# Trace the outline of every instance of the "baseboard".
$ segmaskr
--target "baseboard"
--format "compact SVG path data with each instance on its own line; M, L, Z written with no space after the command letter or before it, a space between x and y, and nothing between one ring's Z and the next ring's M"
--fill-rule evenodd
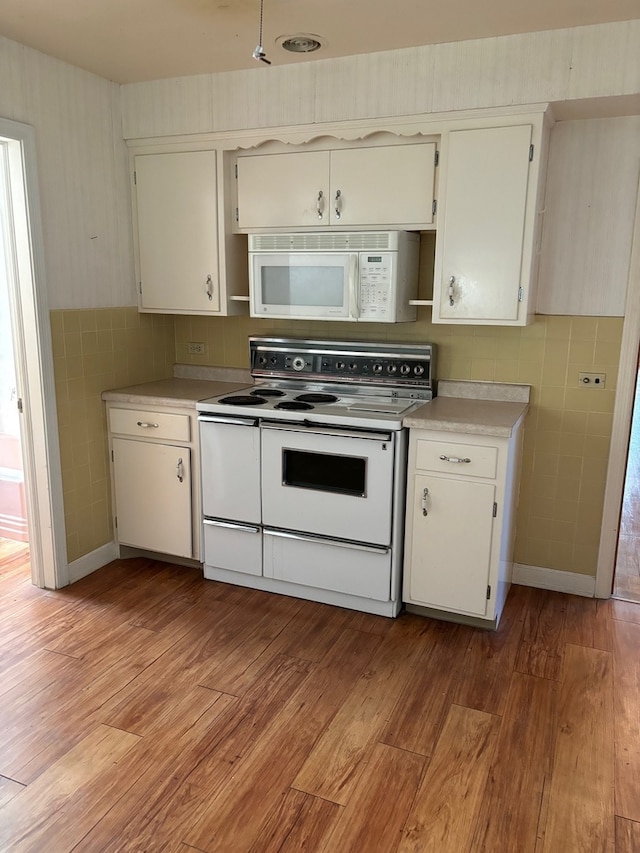
M73 583L88 575L93 572L116 559L118 555L116 543L112 541L79 558L68 565L68 582Z
M514 563L512 581L516 584L589 597L595 597L595 576L581 574L522 564Z

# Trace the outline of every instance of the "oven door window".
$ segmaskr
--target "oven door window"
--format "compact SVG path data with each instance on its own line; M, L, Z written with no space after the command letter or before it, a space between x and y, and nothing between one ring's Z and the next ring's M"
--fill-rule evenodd
M359 497L366 497L366 485L367 459L353 456L327 454L287 448L283 448L282 459L283 485Z

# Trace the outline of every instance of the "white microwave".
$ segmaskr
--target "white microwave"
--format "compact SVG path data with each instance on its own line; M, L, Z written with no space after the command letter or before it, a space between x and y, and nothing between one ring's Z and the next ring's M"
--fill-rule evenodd
M249 234L249 249L250 314L254 317L392 323L416 320L416 308L408 303L417 297L418 279L419 237L417 233L399 231L373 232L313 232L289 234Z

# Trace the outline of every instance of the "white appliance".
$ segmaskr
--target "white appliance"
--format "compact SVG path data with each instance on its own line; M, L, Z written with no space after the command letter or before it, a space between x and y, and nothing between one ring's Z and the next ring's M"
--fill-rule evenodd
M250 314L256 317L314 319L390 323L416 320L416 308L408 303L417 297L418 281L419 237L417 233L398 231L374 232L326 232L284 234L249 234L249 264Z
M403 415L433 398L435 353L433 345L375 344L250 337L251 364L255 385L232 394L198 402L202 472L204 577L393 617L399 612L406 480L407 430L402 427Z

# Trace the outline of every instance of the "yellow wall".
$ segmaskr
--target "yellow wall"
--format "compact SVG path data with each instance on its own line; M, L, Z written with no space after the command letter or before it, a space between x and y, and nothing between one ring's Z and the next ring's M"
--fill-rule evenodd
M105 408L100 396L103 390L171 376L175 358L173 317L160 315L140 315L135 307L110 309L82 310L58 310L50 312L61 458L67 552L67 558L70 562L113 540Z
M623 318L537 316L534 324L525 328L433 325L429 309L420 309L419 322L392 326L254 320L248 317L212 318L193 316L139 315L135 307L116 309L51 311L67 537L68 559L73 560L112 540L105 415L100 395L103 390L171 376L174 362L248 368L247 337L252 334L431 342L438 344L438 378L522 382L532 386L532 401L526 424L520 505L518 510L515 558L518 563L595 575ZM579 371L604 372L607 376L605 390L578 387ZM205 354L196 356L186 353L188 341L204 342Z

